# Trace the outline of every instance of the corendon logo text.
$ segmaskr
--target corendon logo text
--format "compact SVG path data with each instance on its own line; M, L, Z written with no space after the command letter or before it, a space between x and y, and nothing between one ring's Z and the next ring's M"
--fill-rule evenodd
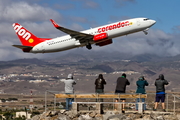
M111 30L116 29L122 27L129 26L129 24L130 26L129 21L124 21L126 22L120 22L116 24L111 25L103 27L98 29L98 33L99 33Z
M13 24L14 29L17 34L26 40L29 40L31 36L31 34L24 29L23 29L21 25L15 24Z

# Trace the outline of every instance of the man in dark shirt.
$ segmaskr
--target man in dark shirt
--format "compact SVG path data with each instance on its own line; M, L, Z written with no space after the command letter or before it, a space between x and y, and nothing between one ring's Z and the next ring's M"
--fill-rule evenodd
M104 85L106 85L106 83L105 79L104 79L102 74L99 74L98 78L95 80L95 92L98 93L104 93Z
M104 79L102 74L99 74L98 78L95 80L95 92L98 94L103 94L104 92L104 85L106 85L106 80ZM101 114L103 114L104 113L103 108L103 104L101 104ZM101 102L103 102L103 99L102 98L100 99L96 99L96 102L98 102L98 100Z
M122 76L117 79L117 83L115 92L116 94L119 93L125 93L126 91L126 86L131 84L130 83L128 80L127 78L126 80L126 74L124 73L123 72ZM125 104L122 104L122 113L125 113L124 107L125 109ZM119 99L123 101L121 102L125 102L125 99L123 98ZM116 102L118 102L118 99L116 99Z
M156 90L156 94L155 105L153 110L156 111L157 107L159 102L161 101L162 107L164 112L166 112L165 107L165 102L164 104L165 100L165 85L168 85L169 84L167 80L164 79L164 75L162 74L160 74L158 80L157 78L155 82Z
M148 86L150 84L145 80L144 76L142 76L137 80L139 81L136 81L137 88L136 93L139 94L146 94L145 86ZM136 103L141 102L139 101L144 102L143 106L143 110L146 110L145 98L137 98L136 101ZM136 110L138 110L138 104L136 104Z

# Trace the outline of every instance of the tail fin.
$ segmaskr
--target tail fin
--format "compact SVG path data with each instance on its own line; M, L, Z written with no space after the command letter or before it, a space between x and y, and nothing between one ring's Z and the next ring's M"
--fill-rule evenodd
M21 42L23 46L31 46L32 47L46 40L50 40L49 39L41 38L36 37L36 36L22 26L18 23L15 23L11 26L13 26L15 31Z

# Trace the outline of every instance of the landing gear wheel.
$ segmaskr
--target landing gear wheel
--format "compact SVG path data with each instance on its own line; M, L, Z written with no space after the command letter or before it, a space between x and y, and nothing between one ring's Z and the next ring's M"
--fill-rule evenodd
M92 50L92 47L90 43L87 45L86 44L86 48L90 50L91 48Z

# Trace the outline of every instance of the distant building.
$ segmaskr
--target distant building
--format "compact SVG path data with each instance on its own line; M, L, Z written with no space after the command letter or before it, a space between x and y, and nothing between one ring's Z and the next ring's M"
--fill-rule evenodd
M137 74L141 74L139 72L133 71L116 71L111 74L120 74L124 73L130 75Z
M20 117L24 116L28 119L32 118L31 117L31 114L29 113L28 112L26 117L26 112L16 112L16 117L18 117L22 116Z
M4 90L0 90L0 94L4 94Z
M46 80L29 80L30 83L37 83L48 82Z

